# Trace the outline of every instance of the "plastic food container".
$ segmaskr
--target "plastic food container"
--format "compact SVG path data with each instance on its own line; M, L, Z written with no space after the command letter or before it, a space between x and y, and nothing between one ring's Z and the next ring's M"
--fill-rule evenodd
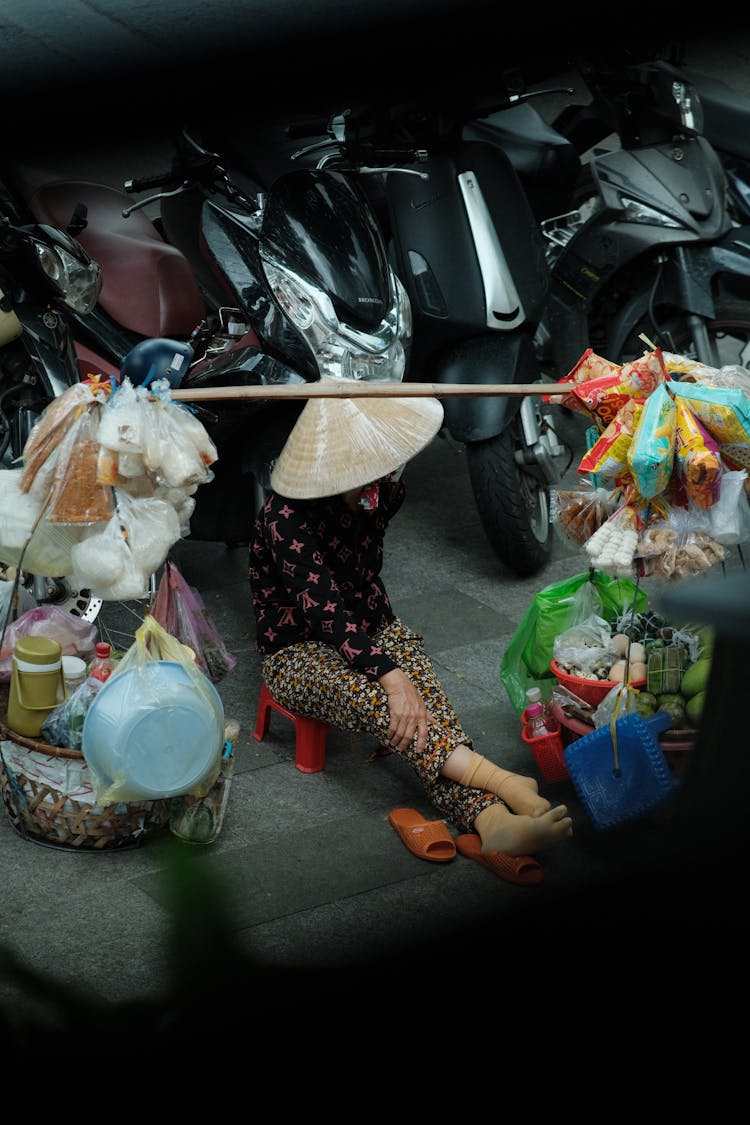
M550 663L550 668L559 683L581 699L595 708L599 705L613 688L617 686L617 681L605 681L578 677L566 674L553 658ZM630 686L640 689L646 687L646 679L630 680Z
M124 670L112 676L102 685L87 711L83 729L82 750L88 764L105 787L122 786L131 800L167 798L189 792L204 781L218 765L224 741L224 715L221 700L212 684L206 679L207 698L202 697L188 674L179 663L155 660L148 664L148 677L133 669Z

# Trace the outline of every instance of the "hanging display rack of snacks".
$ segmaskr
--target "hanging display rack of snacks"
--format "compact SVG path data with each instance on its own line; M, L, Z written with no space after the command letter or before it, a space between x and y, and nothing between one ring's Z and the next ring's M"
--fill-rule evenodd
M562 382L576 385L562 394L549 393L544 400L562 405L589 417L588 448L578 467L581 487L555 490L552 496L552 520L568 540L583 548L592 567L616 577L646 577L654 575L670 581L693 578L727 559L729 551L750 539L750 373L739 367L712 368L656 347L630 362L618 366L588 349Z

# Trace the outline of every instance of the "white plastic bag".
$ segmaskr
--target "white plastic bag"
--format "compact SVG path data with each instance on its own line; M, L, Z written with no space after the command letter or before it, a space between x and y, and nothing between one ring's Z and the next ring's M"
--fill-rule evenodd
M72 555L74 577L81 586L89 588L92 594L105 600L127 600L141 598L147 589L148 576L139 565L123 533L119 518L116 514L100 531L93 532L73 548Z
M708 511L709 521L708 533L720 544L728 546L746 542L750 537L750 506L743 486L748 474L743 471L724 471L721 477L721 486L718 499Z
M43 516L39 519L41 504L33 489L27 493L22 492L20 486L22 469L0 471L0 556L5 563L19 565L24 547L23 564L24 569L34 573L47 574L57 577L69 575L72 570L71 549L80 537L79 529L71 525L51 525ZM31 533L38 519L37 527Z

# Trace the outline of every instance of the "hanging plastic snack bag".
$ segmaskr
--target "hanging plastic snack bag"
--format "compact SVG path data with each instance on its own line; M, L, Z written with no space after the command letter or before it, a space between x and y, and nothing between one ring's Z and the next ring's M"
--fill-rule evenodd
M126 454L141 454L144 447L149 405L147 395L139 388L134 387L127 378L115 390L101 414L99 439L102 446L111 451Z
M5 564L19 565L23 559L23 569L35 573L62 576L70 575L72 569L71 550L80 537L79 529L69 526L50 524L41 512L41 500L31 491L23 494L20 487L21 469L0 471L0 556Z
M45 514L50 523L91 524L110 519L114 510L114 497L111 487L98 483L97 478L99 448L98 433L98 419L94 407L85 412L73 423L57 450L50 499Z
M721 387L712 387L690 383L669 382L668 386L676 399L684 401L705 428L720 445L724 443L741 443L747 445L750 440L750 401L741 390Z
M647 398L662 384L667 381L668 375L661 350L657 348L637 359L624 364L620 370L620 379L622 384L634 397Z
M651 573L671 581L687 579L703 573L726 558L726 548L713 537L707 529L710 523L710 515L698 509L689 511L679 507L669 507L664 519L651 522L639 535L637 555L649 559ZM700 520L703 526L696 526L696 520Z
M628 454L644 405L642 401L633 398L622 406L615 417L583 457L576 471L581 474L593 473L598 479L615 481L630 472Z
M589 346L576 364L566 376L558 381L562 383L573 383L578 384L591 380L619 373L619 366L596 354ZM580 411L584 410L581 400L569 391L562 394L550 394L542 396L542 401Z
M550 512L552 525L564 538L581 547L610 515L609 504L610 493L606 489L589 487L583 481L581 489L561 490L552 490L550 494Z
M695 360L670 352L662 352L663 358L668 378L674 375L683 376L682 381L686 381L712 384L718 373L718 369Z
M592 417L601 430L604 430L615 417L620 409L624 405L633 397L627 388L621 383L619 370L612 374L583 382L572 391L571 396L578 401L578 408Z
M702 509L710 508L719 498L721 488L722 466L718 451L718 444L701 423L683 398L676 401L675 458L679 483L689 502Z
M198 486L187 486L181 489L176 489L163 485L157 485L154 491L155 498L162 499L173 507L179 523L180 537L187 537L190 533L190 521L196 505L195 495Z
M675 432L677 416L677 407L667 388L667 384L661 383L645 401L627 456L634 482L641 497L650 499L664 492L669 484L673 468L675 449Z
M218 452L216 447L205 428L193 412L189 404L169 401L168 408L175 418L182 433L193 445L206 468L213 464L218 458Z
M21 491L28 492L42 466L58 447L72 425L95 401L95 397L90 388L84 384L75 384L49 403L32 429L26 442L22 455L24 464L21 482Z
M620 507L598 530L586 544L584 548L590 559L593 567L615 577L631 577L634 573L634 560L638 539L638 524L636 512L632 506L626 504Z
M147 470L163 483L173 488L205 484L214 477L209 468L217 458L216 448L201 424L190 413L176 404L159 399L153 403L154 408L149 417L143 452L143 459Z

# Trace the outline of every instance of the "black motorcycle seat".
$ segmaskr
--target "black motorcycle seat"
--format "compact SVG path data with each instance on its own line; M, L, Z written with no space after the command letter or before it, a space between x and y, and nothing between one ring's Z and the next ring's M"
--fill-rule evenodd
M59 181L38 185L28 197L28 205L39 221L63 229L69 225L77 203L86 204L88 225L77 237L81 244L102 269L102 287L99 304L121 326L146 337L187 337L206 315L205 301L187 259L179 250L164 241L148 216L139 211L124 219L122 212L132 201L117 189L96 183Z

